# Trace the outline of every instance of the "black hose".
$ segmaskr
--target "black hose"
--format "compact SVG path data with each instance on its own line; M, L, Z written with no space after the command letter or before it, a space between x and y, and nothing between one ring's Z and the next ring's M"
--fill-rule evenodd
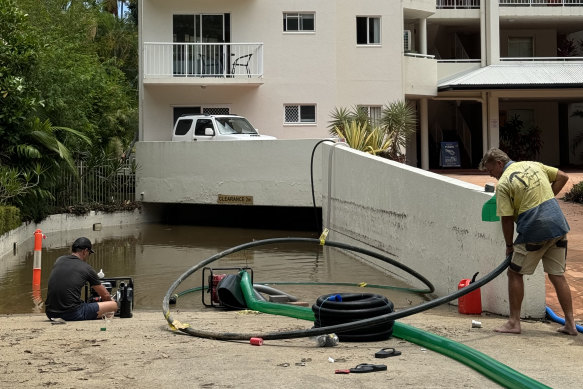
M323 327L355 321L394 312L394 304L386 297L378 294L366 293L336 293L320 296L312 307L314 315L314 327ZM388 320L374 326L361 328L355 330L339 332L337 335L340 341L347 342L365 342L387 340L392 336L394 320Z
M315 197L314 182L313 169L314 155L317 147L322 143L327 141L332 142L334 141L330 139L324 139L317 142L314 146L312 150L310 164L311 191L314 211L315 219L315 225L317 231L321 231L322 227L318 215Z
M172 284L163 299L163 313L170 326L190 335L205 338L224 340L248 340L253 337L260 337L266 340L286 339L307 337L352 330L364 327L376 325L390 320L394 320L421 312L456 299L477 289L494 279L507 268L512 256L507 257L498 267L481 279L449 295L421 304L417 306L386 314L353 322L311 329L279 332L273 333L227 333L198 330L174 321L170 315L169 304L170 297L178 286L182 282L197 270L227 255L252 247L269 244L279 243L303 242L320 244L320 240L307 238L275 238L251 242L237 246L216 254L202 261L185 272ZM433 285L424 277L405 266L389 258L365 249L336 242L326 241L323 245L345 249L368 255L394 265L404 270L409 269L411 274L427 285L431 294L434 290Z

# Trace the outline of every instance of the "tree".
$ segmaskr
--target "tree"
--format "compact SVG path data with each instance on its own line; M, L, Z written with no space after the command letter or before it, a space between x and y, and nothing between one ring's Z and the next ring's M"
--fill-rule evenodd
M33 84L32 77L38 58L38 42L24 12L18 9L13 0L0 0L0 140L0 163L7 158L7 150L17 144L23 134L22 124L26 119L41 103L38 98L38 93Z

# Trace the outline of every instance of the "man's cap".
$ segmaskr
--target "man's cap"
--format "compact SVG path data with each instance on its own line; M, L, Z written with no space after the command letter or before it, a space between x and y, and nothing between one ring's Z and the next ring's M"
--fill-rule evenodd
M72 246L72 249L75 253L76 249L89 249L90 254L95 252L92 249L92 244L90 240L88 238L84 237L80 237L75 240Z

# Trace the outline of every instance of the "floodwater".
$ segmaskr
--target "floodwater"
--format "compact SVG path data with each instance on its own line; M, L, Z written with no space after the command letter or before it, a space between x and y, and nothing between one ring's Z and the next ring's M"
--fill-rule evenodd
M154 224L142 225L105 228L99 231L85 230L68 231L50 234L43 240L41 282L40 290L32 289L33 243L32 238L18 247L16 254L12 253L0 258L0 314L45 312L42 303L46 297L46 287L52 265L59 256L70 253L71 242L78 236L87 236L93 241L95 252L88 261L98 272L101 268L107 277L132 277L134 284L134 310L162 310L162 299L172 284L185 272L202 261L229 248L249 242L263 239L292 237L319 238L314 233L301 231L263 230ZM405 285L398 279L356 259L342 251L307 243L279 243L255 247L234 253L207 265L216 274L236 274L239 267L250 267L254 283L273 283L282 282L299 284L271 284L271 286L311 304L321 295L329 293L354 292L377 293L387 296L395 305L396 309L419 303L425 299L418 294L392 289L363 288L358 286L308 285L304 283L341 283L379 285L420 289L424 288L423 284ZM181 309L203 309L202 298L210 305L210 295L199 291L181 295L177 306ZM175 291L179 293L202 285L203 271L197 271L181 283ZM236 268L232 270L221 270L217 268ZM205 276L210 275L210 270L205 270Z

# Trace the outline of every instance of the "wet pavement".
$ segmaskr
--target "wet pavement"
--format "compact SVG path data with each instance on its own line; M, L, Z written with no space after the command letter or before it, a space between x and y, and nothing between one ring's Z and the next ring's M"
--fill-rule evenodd
M571 230L568 236L569 245L567 256L567 266L565 275L570 286L573 302L575 320L579 323L583 321L583 204L568 202L561 200L567 192L576 184L583 181L583 169L577 170L566 169L564 170L569 176L569 181L557 197L560 205L569 223ZM497 183L496 179L489 176L485 173L475 170L450 172L441 170L434 172L484 187L485 183ZM548 278L545 275L546 283L546 303L558 316L563 317L563 312L558 301L556 294Z

